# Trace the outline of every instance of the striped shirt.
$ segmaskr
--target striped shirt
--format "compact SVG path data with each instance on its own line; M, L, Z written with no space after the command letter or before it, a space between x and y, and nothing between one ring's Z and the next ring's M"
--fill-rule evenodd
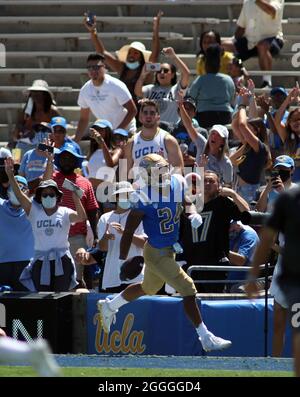
M82 197L81 202L86 212L88 211L97 209L98 205L96 200L92 186L88 179L80 175L74 173L67 176L67 178L81 188L84 192ZM53 179L57 183L58 187L63 193L62 199L59 204L66 207L71 209L76 210L73 200L72 196L72 192L63 188L62 185L66 176L60 172L61 171L56 171L53 175ZM69 235L70 237L81 234L86 235L87 231L86 222L79 222L71 226Z

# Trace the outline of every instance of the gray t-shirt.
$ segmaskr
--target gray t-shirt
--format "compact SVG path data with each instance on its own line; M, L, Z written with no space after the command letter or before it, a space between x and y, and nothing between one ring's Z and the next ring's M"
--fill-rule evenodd
M173 124L173 125L179 121L180 117L178 111L178 106L176 101L178 94L178 90L182 89L179 81L176 85L164 87L159 85L152 85L154 84L147 85L142 88L143 96L150 99L157 101L159 105L160 113L160 121L167 122ZM183 90L184 93L187 90Z

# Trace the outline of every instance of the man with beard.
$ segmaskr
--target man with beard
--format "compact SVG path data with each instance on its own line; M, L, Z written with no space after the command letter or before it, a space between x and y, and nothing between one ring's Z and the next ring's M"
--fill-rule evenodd
M196 265L219 266L229 266L229 230L231 220L240 220L242 216L242 211L249 211L249 207L246 201L232 189L221 186L219 177L215 172L207 170L204 174L204 206L201 214L203 221L202 225L196 230L191 228L189 219L184 215L181 216L180 232L180 241L182 245L186 262L188 267ZM226 278L226 272L216 271L201 271L198 278L197 272L192 273L197 279L220 280ZM207 293L216 292L223 292L224 285L219 283L213 284L208 284L198 283L197 288L198 292L203 292Z
M46 170L43 180L52 179L57 183L59 190L63 191L63 196L60 205L75 210L74 204L72 198L72 192L63 187L63 183L66 178L83 190L83 195L81 199L82 204L86 212L95 240L97 239L97 212L98 206L91 183L88 179L74 172L75 168L80 168L84 156L78 154L74 149L72 144L66 143L55 156L55 163L58 169L58 170L53 173L53 168L52 155L48 153L48 161ZM76 251L81 247L86 246L87 227L86 222L79 222L71 226L69 235L70 249L71 254L75 258ZM86 287L83 275L83 266L76 263L77 279L80 287ZM91 287L91 285L86 286Z
M88 126L90 111L98 119L104 119L110 121L114 129L121 128L133 133L136 131L135 116L137 112L136 106L128 89L123 82L105 73L104 56L100 54L89 54L87 61L87 68L90 80L86 82L79 92L78 103L80 107L80 117L75 138L77 142L84 136Z

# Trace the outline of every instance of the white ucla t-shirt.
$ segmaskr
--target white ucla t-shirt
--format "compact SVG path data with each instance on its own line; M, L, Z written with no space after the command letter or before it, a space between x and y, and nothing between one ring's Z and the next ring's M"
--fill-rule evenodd
M80 91L78 99L78 105L82 108L89 108L95 117L98 118L107 120L111 122L114 130L118 127L127 114L127 110L123 105L127 103L132 97L126 85L119 80L105 73L105 77L103 83L98 87L93 84L92 80L87 81L83 86ZM136 128L135 118L134 118L126 128L129 132L134 133Z
M71 209L64 207L58 207L57 211L49 217L44 210L43 206L34 201L33 200L28 218L32 226L34 238L34 247L35 251L48 251L54 248L63 249L68 249L69 245L68 236L71 223L69 217L74 211Z

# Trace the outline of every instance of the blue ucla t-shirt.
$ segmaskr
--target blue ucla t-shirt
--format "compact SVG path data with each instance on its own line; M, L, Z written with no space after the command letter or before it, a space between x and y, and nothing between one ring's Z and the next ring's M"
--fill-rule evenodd
M171 246L178 240L180 215L182 211L182 204L184 196L184 186L176 177L172 176L171 179L170 188L167 196L162 196L162 194L155 189L148 187L148 202L142 199L138 201L134 207L136 209L142 210L144 212L143 225L144 230L148 237L148 243L155 248L162 248Z

